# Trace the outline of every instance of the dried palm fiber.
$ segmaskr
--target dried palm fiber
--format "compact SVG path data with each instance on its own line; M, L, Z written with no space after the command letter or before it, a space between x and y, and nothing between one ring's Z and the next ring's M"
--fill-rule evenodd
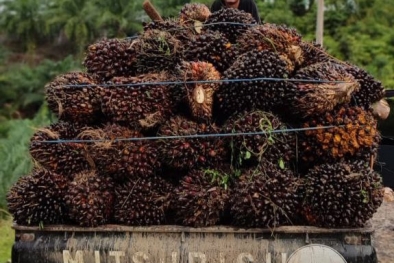
M317 226L337 228L350 227L363 227L378 209L382 202L383 198L383 189L381 181L381 176L371 169L368 163L360 161L355 161L351 162L337 162L333 164L324 164L317 166L310 170L305 179L306 183L305 187L306 191L306 197L304 203L304 213L306 220L309 224Z
M284 225L293 224L294 217L297 215L301 201L298 190L299 184L299 179L289 170L280 168L275 164L264 162L254 168L246 170L242 170L238 181L235 182L230 200L231 211L230 212L235 226L246 227L259 227L263 228Z
M252 50L239 56L229 69L225 71L222 77L224 81L215 94L215 115L225 118L233 114L247 110L253 110L257 109L265 111L270 111L280 108L286 104L289 85L287 81L252 80L256 78L286 78L289 73L286 67L286 63L281 59L279 55L271 51L267 50L260 51Z
M360 85L360 89L353 94L351 105L362 107L369 110L372 106L372 104L379 101L385 97L385 89L381 82L375 78L365 70L349 63L345 67L346 72L352 75Z
M193 62L183 61L179 68L178 77L181 82L191 82L200 81L200 83L185 83L184 87L186 91L185 103L188 107L190 114L195 121L204 122L210 123L212 121L213 99L213 94L218 88L220 84L219 80L221 79L220 74L211 63L199 61L200 62Z
M166 31L151 29L153 30L144 31L139 38L133 41L132 46L137 53L136 60L136 72L139 74L156 73L165 70L169 71L173 70L183 57L183 47L182 42L170 33Z
M94 227L105 224L110 223L113 215L114 195L114 185L112 179L109 177L100 177L95 170L86 170L76 175L72 181L68 185L68 190L65 196L65 201L69 211L69 216L71 220L81 226Z
M321 63L317 63L301 69L294 74L293 79L300 79L300 82L293 82L295 88L288 95L289 100L288 104L291 105L294 114L304 118L312 115L323 114L328 111L332 111L336 105L347 104L351 101L353 95L359 90L360 86L353 76L347 73L341 65L334 62L323 62ZM305 81L306 80L311 80L311 82Z
M158 144L160 154L160 158L165 165L171 168L182 170L191 169L195 167L215 167L219 164L221 164L229 159L227 147L227 141L224 137L214 136L209 137L187 138L169 138L159 139ZM160 127L158 132L158 136L189 136L198 135L217 134L221 133L221 129L213 124L198 123L179 115L171 118Z
M218 31L206 30L201 33L202 34L197 34L192 37L189 42L186 43L185 47L185 51L184 55L186 60L193 61L205 61L213 64L216 69L221 73L228 69L234 61L238 55L238 50L234 44L231 44L224 34Z
M219 10L212 13L207 19L204 23L204 29L218 31L224 34L228 40L232 43L236 43L237 38L245 32L249 28L257 25L257 22L250 13L245 12L245 11L233 8L223 8Z
M164 83L173 80L170 75L164 71L159 73L145 74L134 77L116 77L112 79L102 93L102 109L104 114L113 122L129 126L135 128L139 127L146 128L157 126L173 114L179 103L185 96L183 87L172 84L166 84Z
M101 128L86 130L79 134L78 137L85 140L92 140L88 147L89 152L98 174L111 177L117 181L123 181L127 178L132 178L147 177L153 175L160 165L157 147L154 140L134 140L139 138L143 138L141 132L134 130L115 124L110 123L105 125Z
M32 225L59 224L67 222L67 215L66 206L63 200L67 189L67 178L63 176L44 169L39 169L35 168L31 174L22 177L12 186L7 194L6 198L8 205L8 209L12 215L16 223L22 225Z
M175 222L185 226L200 227L212 226L218 224L226 212L229 208L229 204L230 190L228 189L225 180L230 176L219 170L192 170L181 180L180 185L175 188L175 189L171 206L175 213Z
M93 123L102 117L100 105L101 104L100 97L100 92L102 88L95 82L89 74L82 72L75 72L77 71L63 74L58 76L52 81L45 86L46 100L51 111L55 113L59 120L84 123Z
M115 191L115 195L114 218L116 223L137 226L159 225L165 223L172 218L167 218L167 211L170 204L171 198L173 191L173 186L158 176L151 176L153 177L139 178L135 180L129 179L125 182L116 184Z
M311 116L306 122L302 124L302 128L314 128L305 131L299 135L300 156L306 165L314 166L316 163L333 162L337 162L350 157L355 157L368 160L376 153L380 139L379 133L377 129L377 123L372 113L361 108L344 105L336 107L333 111L327 112L323 115Z
M249 165L254 165L262 161L268 161L281 164L283 166L289 166L295 163L296 159L296 149L297 149L295 133L287 132L287 127L274 113L259 111L253 111L232 115L227 121L224 126L227 133L262 133L259 134L236 136L231 137L230 150L232 153L232 161L236 166Z
M338 60L331 56L321 45L314 42L302 41L301 42L299 46L300 46L302 53L302 62L299 68L303 68L317 63L332 62L338 62Z
M43 128L39 128L33 135L30 140L30 145L29 150L32 157L36 164L45 168L52 172L67 176L71 178L77 173L90 168L93 164L87 150L87 144L82 142L68 142L66 141L76 139L77 135L84 130L92 128L88 126L80 125L61 121ZM60 140L66 140L63 142Z
M237 39L237 47L240 53L247 52L253 50L270 50L278 53L283 60L286 61L288 70L293 71L295 67L300 65L303 60L300 44L301 44L301 36L295 29L282 25L278 25L267 23L255 26L250 28Z
M190 25L190 22L188 21L183 22L181 18L169 18L162 21L154 21L147 23L143 23L143 28L144 32L153 30L157 32L159 31L168 33L175 38L180 41L180 45L183 45L188 42L190 38L192 38L195 34L199 34L196 31L197 27Z
M207 19L211 14L211 12L209 8L204 4L200 3L186 3L186 4L182 6L181 11L180 9L179 17L181 21L185 21L194 20L202 22L206 21Z
M135 62L137 53L132 44L134 40L127 39L109 38L111 39L104 38L89 46L86 52L86 55L84 59L83 64L87 70L87 72L96 78L99 83L110 79L115 76L131 76L135 75Z

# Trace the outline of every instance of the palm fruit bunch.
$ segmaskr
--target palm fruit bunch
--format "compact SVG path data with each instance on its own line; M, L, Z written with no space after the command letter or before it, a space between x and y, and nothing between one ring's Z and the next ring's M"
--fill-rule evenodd
M211 63L201 61L193 62L183 61L179 68L178 76L182 82L192 82L184 84L186 93L186 104L190 110L190 114L196 121L211 122L213 107L213 94L219 88L221 78L220 74Z
M230 191L226 186L226 181L229 176L218 170L209 169L205 170L191 170L181 181L174 191L173 200L171 207L175 212L176 222L186 226L199 227L213 226L220 222L228 209L228 202L230 195Z
M75 142L70 142L66 141L76 139L78 134L89 127L61 121L44 128L38 129L31 138L29 150L32 157L36 163L52 172L58 173L71 178L77 173L84 170L89 169L92 165L86 157L87 153L87 146L85 143ZM60 140L66 140L65 142L61 142Z
M102 111L111 121L128 126L133 127L150 128L158 125L170 116L176 109L179 103L184 96L183 89L178 86L171 84L166 84L171 78L165 71L158 73L142 74L135 77L116 77L112 78L107 87L102 93Z
M153 175L154 176L130 180L132 179L127 180L123 183L116 184L115 189L114 222L122 224L138 226L153 225L158 225L168 222L166 221L171 219L166 217L166 213L169 208L171 199L171 195L173 191L173 186L159 176Z
M214 124L198 123L178 115L171 118L160 127L158 133L159 138L157 142L160 154L160 158L163 164L171 168L181 170L187 170L196 167L215 167L229 159L227 147L227 142L224 138L211 135L221 133L221 129ZM200 137L192 137L197 135ZM165 137L162 139L159 137Z
M98 86L89 74L82 72L70 72L58 76L51 82L45 86L46 98L50 110L55 113L60 120L84 123L92 123L98 120L97 118L101 117L101 107L100 92L102 88Z
M56 224L66 223L67 214L66 207L64 201L64 196L67 190L67 179L63 176L44 169L34 169L31 174L21 177L11 188L7 194L6 199L8 203L8 208L17 223L23 225L31 225Z
M332 164L324 164L317 166L310 170L306 176L304 210L305 217L309 224L316 226L327 227L363 227L367 221L371 218L383 201L383 195L380 175L373 171L369 166L369 164L361 161L355 161L351 162L339 162Z
M105 81L110 79L115 76L132 76L135 74L135 70L134 66L137 54L132 45L132 40L112 38L113 39L103 39L89 46L86 53L83 63L88 73L95 77L99 81Z
M249 28L257 25L257 21L253 17L251 14L235 8L224 8L212 13L207 19L204 23L204 29L222 32L228 40L232 43L236 43L238 37L241 35Z
M170 33L166 31L152 29L143 32L138 39L135 39L132 44L133 49L135 50L137 54L135 64L137 74L156 73L165 70L169 71L175 68L177 64L179 64L183 57L183 47L182 42Z
M257 111L252 111L234 115L224 124L226 133L239 133L244 134L231 137L232 159L236 166L241 166L245 164L251 164L255 165L263 161L269 161L275 163L279 163L282 165L291 164L295 161L296 155L296 138L294 133L290 133L282 130L287 130L286 125L275 115L269 112ZM251 135L247 135L247 133L251 133Z
M283 25L278 25L267 23L264 24L255 26L250 28L237 39L237 47L240 52L247 52L253 50L270 50L279 53L282 59L286 61L288 70L292 71L303 62L301 46L300 48L301 40L301 36L295 29L289 28Z
M222 77L224 81L215 94L216 106L215 112L223 118L225 118L235 113L257 109L265 111L270 111L284 107L286 93L289 86L287 82L281 81L270 81L257 78L286 78L289 74L286 68L286 62L281 59L279 55L268 50L259 51L253 50L239 56L229 69L224 72ZM258 80L246 80L253 78Z
M272 227L285 224L291 224L299 212L301 200L298 189L299 181L292 171L287 169L281 169L278 165L267 162L262 162L256 167L241 171L241 174L232 189L232 194L230 200L230 212L234 225L242 227Z
M216 69L221 73L230 67L238 55L238 50L234 44L231 44L224 34L218 31L207 30L199 34L197 34L192 37L189 42L186 43L184 56L186 60L193 61L205 61L213 64Z
M380 139L379 133L377 129L377 122L372 113L365 110L359 107L344 106L337 107L332 111L327 112L324 114L312 117L305 122L302 127L308 129L302 133L304 135L299 137L300 143L300 155L305 163L313 164L325 162L339 162L344 159L352 157L369 160L376 153Z
M366 109L370 109L372 104L379 101L384 98L385 94L385 90L381 82L375 79L374 77L364 70L354 65L348 64L344 69L355 78L360 85L360 89L353 94L352 99L352 105L362 107Z
M292 112L299 116L304 117L320 114L333 110L336 105L347 104L351 101L353 93L357 92L360 87L359 83L354 78L354 77L345 71L342 65L332 62L321 62L305 67L295 72L293 78L303 80L300 82L294 82L295 87L292 91L288 93L289 104L295 110ZM311 82L305 81L307 80L311 80Z
M160 166L158 151L154 141L142 140L142 133L119 125L109 123L101 128L85 130L78 135L79 139L93 141L89 144L88 153L98 173L103 176L110 176L116 181L123 181L128 178L146 177L152 175Z
M316 63L331 62L338 62L338 60L328 54L328 53L321 45L314 42L302 41L299 45L301 49L302 53L302 62L299 68L302 68L307 67Z
M199 3L186 3L181 9L179 15L180 22L181 21L188 21L192 20L193 21L205 22L210 15L211 15L211 11L210 10L206 5Z
M110 177L102 177L97 175L96 171L92 170L87 170L77 174L71 182L69 182L67 192L65 196L65 201L67 205L70 219L81 226L92 227L105 224L111 221L111 217L113 213L114 195L114 183Z

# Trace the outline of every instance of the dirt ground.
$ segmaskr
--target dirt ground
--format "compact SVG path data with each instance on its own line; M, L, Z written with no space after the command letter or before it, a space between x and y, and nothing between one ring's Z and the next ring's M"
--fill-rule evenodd
M379 263L394 263L394 193L391 189L387 188L385 190L385 200L372 219L371 222L375 229L375 232L373 236L373 245L377 251L377 254Z

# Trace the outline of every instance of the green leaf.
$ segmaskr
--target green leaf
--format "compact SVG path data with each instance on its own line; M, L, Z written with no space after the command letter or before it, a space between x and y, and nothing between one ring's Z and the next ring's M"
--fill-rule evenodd
M279 166L281 169L285 169L285 164L282 158L280 158L279 161Z

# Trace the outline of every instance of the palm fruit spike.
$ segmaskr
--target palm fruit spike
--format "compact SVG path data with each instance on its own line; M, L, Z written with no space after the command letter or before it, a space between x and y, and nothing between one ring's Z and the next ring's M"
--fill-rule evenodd
M331 62L337 62L339 61L330 55L328 53L321 45L313 42L301 41L300 46L302 53L302 62L299 68L302 68L307 67L316 63Z
M103 39L89 46L86 52L86 55L82 64L86 67L88 73L94 75L99 82L105 81L115 76L131 76L135 75L134 65L136 57L136 52L131 45L133 41L126 39L118 39L115 38L111 39Z
M283 25L278 25L267 23L250 28L237 39L237 46L240 52L246 52L255 49L260 50L271 50L279 53L282 58L287 62L287 68L291 71L302 63L302 52L300 46L301 40L301 36L295 29L289 28Z
M251 14L238 9L232 8L223 8L213 13L212 13L204 23L204 29L207 29L222 32L231 43L236 43L237 38L245 32L249 28L257 25L257 23Z
M127 178L135 178L151 176L160 167L160 163L158 159L158 151L154 141L140 140L131 140L134 138L142 138L143 136L140 132L114 124L106 124L103 128L97 129L86 130L79 134L78 138L86 140L93 140L89 147L89 153L97 171L100 175L113 177L117 181L123 181Z
M54 80L45 86L46 100L51 111L55 113L60 120L84 123L92 123L101 117L100 92L102 88L96 85L95 81L87 74L82 72L70 72L65 74L57 76Z
M221 173L223 171L209 170L191 170L181 181L180 185L176 187L174 192L172 208L175 212L176 222L180 223L183 225L195 227L201 227L212 226L218 223L222 218L228 208L228 202L230 194L230 190L225 187L222 183L229 175Z
M257 109L265 111L269 111L285 105L286 101L286 95L289 84L285 81L279 81L259 80L251 81L247 79L259 78L286 78L289 73L286 68L286 63L277 54L267 50L259 51L253 50L239 56L230 68L224 72L222 79L233 80L222 84L215 95L216 99L215 103L217 108L215 111L220 116L228 117L234 113L241 112L245 110L253 110ZM245 81L234 81L235 79L246 79Z
M178 104L185 95L180 93L184 90L178 86L160 83L172 80L164 71L160 73L155 73L126 78L122 77L115 77L108 83L108 87L103 90L102 97L102 109L104 114L111 120L117 123L134 127L150 128L158 125L170 116L175 111Z
M66 206L63 201L65 193L67 190L67 179L61 175L50 172L44 169L34 169L31 174L20 178L11 188L7 194L6 198L8 203L8 208L17 223L21 225L32 225L59 224L67 222L67 217Z
M192 61L205 61L213 64L216 69L221 73L230 67L232 63L233 63L237 56L237 49L225 36L225 35L217 31L213 31L207 30L200 34L193 36L189 42L187 42L185 49L185 59Z
M181 170L191 169L194 167L214 167L228 160L227 142L224 138L209 136L211 137L188 138L166 138L158 141L158 146L160 153L160 157L163 163L169 167ZM217 134L222 131L214 124L211 125L202 123L197 123L180 116L174 116L161 126L158 132L159 136L188 136L210 134Z
M310 170L306 177L306 195L304 203L305 212L305 217L310 225L336 228L341 227L363 227L367 221L371 218L381 204L383 199L382 185L380 175L375 172L370 168L368 163L358 161L356 162L337 162L333 164L324 164L317 166Z
M310 117L308 121L303 124L303 128L318 128L304 131L304 136L300 136L300 155L306 163L337 161L351 156L370 159L368 156L362 156L366 153L373 155L377 150L380 137L377 128L377 123L372 113L358 107L341 106L335 108L332 112L327 112L323 115L319 116Z
M36 131L30 140L30 153L34 161L43 167L53 172L70 177L79 172L88 169L93 165L87 155L86 143L70 142L61 142L59 140L72 140L76 138L78 134L89 127L60 121L45 128L39 129ZM46 142L48 141L59 141L59 142Z
M179 15L180 20L183 21L196 20L204 23L211 14L210 10L205 4L197 3L186 3L181 9Z
M233 219L233 224L237 226L246 227L270 227L293 223L294 217L298 212L301 199L298 193L299 180L290 170L282 169L276 165L267 162L261 164L257 167L252 169L242 171L240 178L234 185L230 202L231 210L230 212Z
M65 198L69 211L69 216L71 220L81 226L94 227L108 223L111 221L111 217L113 213L114 191L114 185L110 177L101 177L93 170L88 170L77 174L73 180L69 184L67 193Z
M115 194L114 219L116 223L137 226L159 225L165 223L167 220L166 215L173 190L173 186L158 176L152 176L154 177L140 178L136 180L128 180L124 183L117 184L115 188Z
M301 82L293 82L296 88L292 90L296 93L289 96L289 104L295 109L294 113L306 117L315 114L315 115L322 114L327 111L331 111L337 105L342 104L346 104L350 102L353 94L358 91L360 87L359 83L355 80L353 76L347 73L342 66L333 62L325 62L321 63L317 63L301 69L296 72L293 77L295 79L301 79ZM304 80L312 80L317 82L307 82Z
M211 122L212 117L213 103L213 96L214 92L218 89L220 77L220 73L216 70L212 64L205 62L188 62L184 61L181 65L178 72L179 78L183 81L205 81L202 83L195 83L185 84L187 94L186 99L186 103L189 107L191 115L195 120L200 121Z
M132 43L133 49L137 52L136 63L136 72L139 74L155 73L165 70L169 71L170 70L175 69L176 65L181 61L183 54L183 47L180 40L175 37L170 33L165 31L155 30L154 29L146 31L137 39Z
M255 133L260 132L263 134L253 135L235 136L231 138L232 154L232 159L236 166L242 165L244 163L254 163L268 160L281 165L282 166L296 160L296 138L294 133L284 132L276 132L279 130L286 130L287 128L285 124L276 116L269 112L257 111L252 112L246 112L232 116L226 123L225 126L226 132L231 133Z
M352 105L363 107L368 110L374 102L377 102L384 98L385 94L385 89L381 82L375 79L374 77L364 70L354 65L346 65L345 70L355 78L360 84L360 89L356 92L355 92L353 96Z

